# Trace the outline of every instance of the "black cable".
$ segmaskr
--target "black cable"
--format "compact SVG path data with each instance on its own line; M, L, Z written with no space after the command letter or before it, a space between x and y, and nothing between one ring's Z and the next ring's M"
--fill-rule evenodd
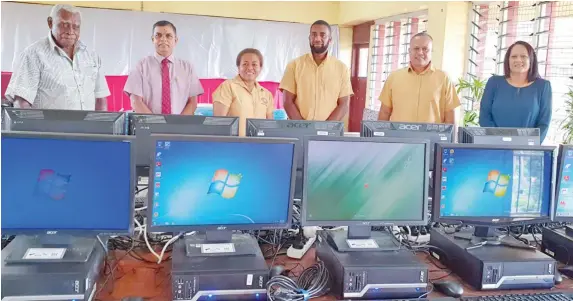
M312 298L316 298L324 295L329 292L329 284L330 276L323 262L319 261L312 266L304 270L300 275L297 281L282 275L272 277L267 283L267 296L270 301L305 301Z

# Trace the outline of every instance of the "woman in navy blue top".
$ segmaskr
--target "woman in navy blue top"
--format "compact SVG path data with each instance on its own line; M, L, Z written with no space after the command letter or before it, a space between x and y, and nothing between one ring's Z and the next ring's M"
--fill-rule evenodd
M541 143L546 135L550 123L552 111L552 91L550 82L541 78L538 71L538 62L534 49L527 42L519 41L509 47L506 53L504 63L504 76L492 76L487 82L480 106L479 124L483 127L540 128Z

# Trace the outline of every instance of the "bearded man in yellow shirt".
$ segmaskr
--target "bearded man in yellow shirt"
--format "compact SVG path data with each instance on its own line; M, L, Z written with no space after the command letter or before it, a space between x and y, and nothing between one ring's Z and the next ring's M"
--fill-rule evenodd
M350 80L350 73L348 67L342 62L336 58L328 55L328 49L332 39L330 25L321 19L312 24L309 37L311 52L293 60L287 66L279 87L284 94L284 108L290 120L312 120L323 121L327 120L338 121L342 120L348 112L350 97L353 93Z

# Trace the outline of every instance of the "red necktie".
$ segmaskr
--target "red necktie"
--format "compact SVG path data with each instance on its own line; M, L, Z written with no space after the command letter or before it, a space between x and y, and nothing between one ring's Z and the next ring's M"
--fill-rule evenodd
M162 106L161 113L164 114L171 114L171 102L170 79L170 75L168 63L170 63L166 57L165 59L163 59L161 68L162 72Z

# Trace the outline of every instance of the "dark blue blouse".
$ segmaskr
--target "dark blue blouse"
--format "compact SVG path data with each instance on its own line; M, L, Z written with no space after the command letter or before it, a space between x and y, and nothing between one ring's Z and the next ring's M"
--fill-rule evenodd
M482 100L480 106L479 124L483 127L500 127L523 128L540 128L541 142L545 138L550 123L552 111L552 91L550 82L543 79L537 79L530 86L519 88L510 85L504 76L492 76L487 82Z

